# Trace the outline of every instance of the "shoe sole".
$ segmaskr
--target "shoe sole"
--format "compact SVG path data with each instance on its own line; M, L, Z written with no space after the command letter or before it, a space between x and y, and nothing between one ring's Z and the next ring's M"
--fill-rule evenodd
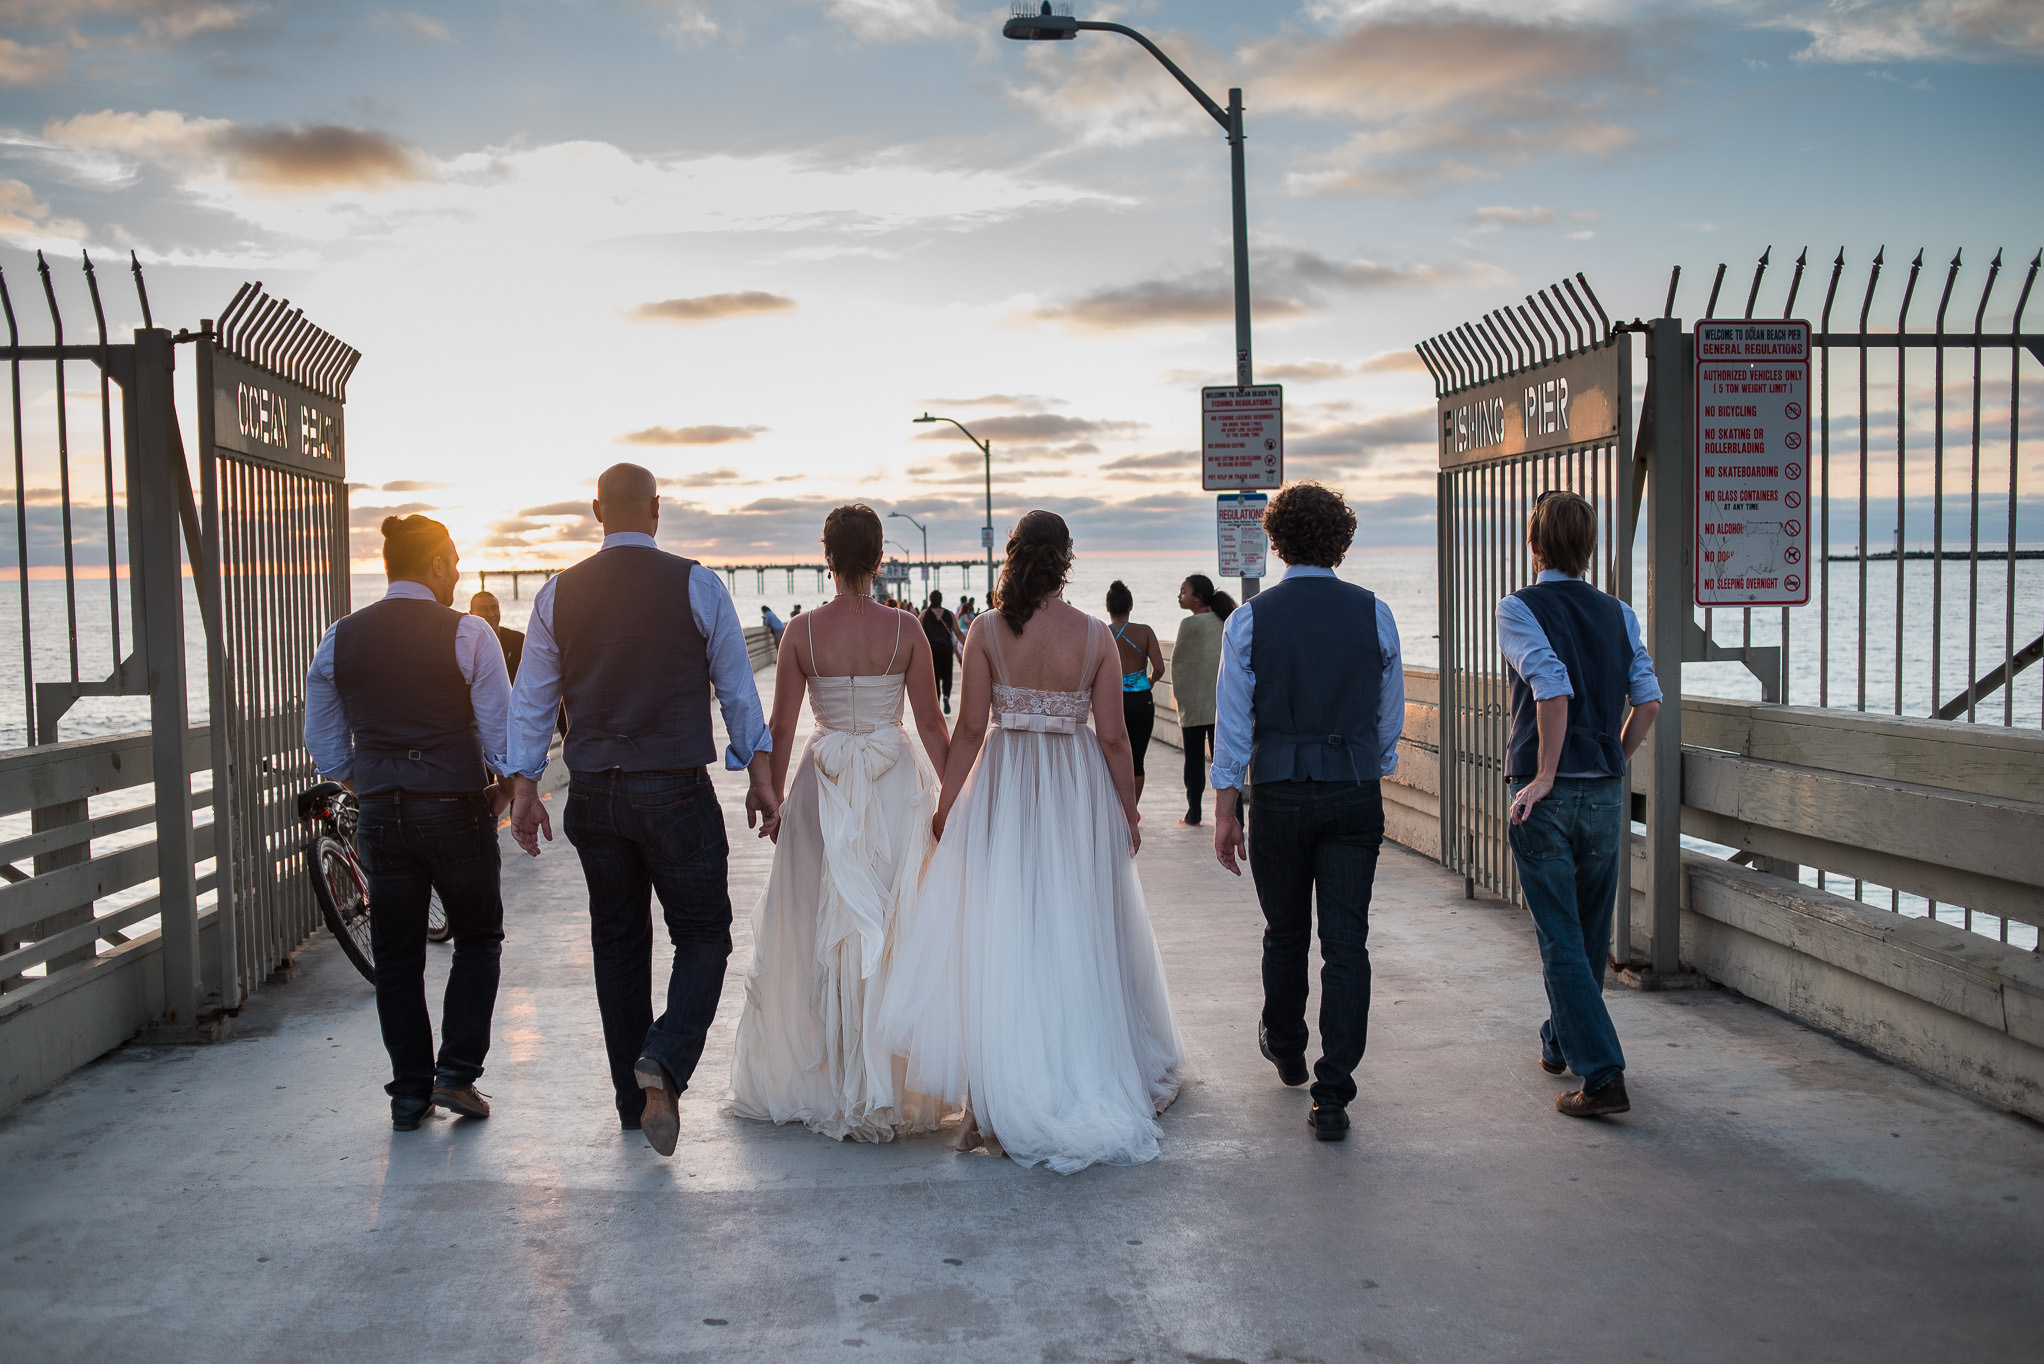
M1306 1067L1303 1058L1299 1059L1300 1072L1296 1080L1287 1073L1286 1063L1275 1055L1266 1044L1260 1042L1259 1049L1264 1058L1277 1068L1281 1083L1289 1087L1297 1087L1308 1083L1311 1077L1310 1068Z
M1593 1107L1579 1108L1563 1106L1558 1100L1557 1111L1566 1116L1581 1118L1589 1118L1626 1113L1630 1111L1630 1101L1614 1105L1600 1105Z
M1560 1065L1550 1065L1544 1058L1539 1058L1538 1063L1543 1072L1551 1076L1559 1077L1567 1072L1567 1067L1565 1063Z
M649 1096L647 1108L641 1117L641 1131L653 1149L664 1157L671 1157L678 1142L679 1123L678 1116L678 1095L673 1095L677 1107L671 1114L656 1111ZM672 1095L664 1071L657 1069L649 1070L635 1066L634 1073L642 1088Z
M490 1115L490 1111L487 1107L479 1108L469 1104L464 1100L449 1096L436 1096L432 1102L436 1106L463 1117L474 1119L487 1119Z

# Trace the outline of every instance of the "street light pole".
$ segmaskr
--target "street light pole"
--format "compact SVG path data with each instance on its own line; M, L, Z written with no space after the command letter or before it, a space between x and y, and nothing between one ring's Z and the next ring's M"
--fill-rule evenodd
M983 531L983 543L986 553L987 594L990 599L994 584L993 535L990 441L980 441L961 423L952 418L933 416L927 413L911 421L918 424L944 421L955 426L983 453L985 485L985 523Z
M1038 14L1013 16L1003 27L1003 37L1029 41L1070 40L1083 30L1118 33L1140 44L1182 85L1225 132L1231 151L1233 259L1236 336L1234 369L1237 387L1246 388L1253 384L1243 120L1240 88L1230 88L1228 105L1224 110L1142 33L1119 23L1079 20L1067 15L1054 15L1047 0ZM1243 601L1260 591L1260 579L1245 576L1240 579Z
M922 533L922 573L923 585L926 598L930 587L930 576L927 545L927 528L913 517L899 512L889 512L889 519L897 518L907 520Z

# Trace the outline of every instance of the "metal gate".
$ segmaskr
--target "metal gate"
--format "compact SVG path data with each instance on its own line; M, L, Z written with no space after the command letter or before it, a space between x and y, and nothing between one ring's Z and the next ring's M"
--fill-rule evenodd
M317 927L317 911L302 866L295 796L317 776L303 741L304 673L327 626L350 609L344 410L346 385L360 355L257 284L244 284L215 323L203 322L197 348L204 558L219 569L210 579L209 664L218 809L222 916L218 941L223 1003L234 1008Z

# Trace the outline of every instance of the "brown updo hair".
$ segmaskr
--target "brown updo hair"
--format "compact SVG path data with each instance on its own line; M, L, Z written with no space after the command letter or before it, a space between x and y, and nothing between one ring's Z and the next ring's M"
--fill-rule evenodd
M1063 519L1050 511L1034 510L1022 516L1008 538L1000 582L989 599L1018 637L1035 611L1065 585L1074 559L1071 537Z
M424 515L386 516L380 529L384 538L383 557L388 575L401 578L415 578L428 570L434 557L453 548L451 536L444 524Z
M826 518L822 536L827 562L836 573L849 580L861 581L870 579L877 570L883 555L884 533L881 520L872 508L864 504L845 504L831 511Z

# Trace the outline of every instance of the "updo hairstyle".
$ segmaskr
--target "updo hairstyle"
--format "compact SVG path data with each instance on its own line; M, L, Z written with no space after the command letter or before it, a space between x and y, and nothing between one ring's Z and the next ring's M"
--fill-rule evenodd
M1192 574L1183 581L1198 602L1212 611L1218 621L1224 622L1237 605L1234 598L1225 591L1218 590L1210 578L1202 574Z
M1018 637L1028 620L1043 603L1064 587L1074 559L1071 537L1063 519L1050 511L1032 510L1019 519L1008 539L999 585L990 596L991 602Z
M444 552L451 552L453 547L451 536L444 524L424 515L386 516L380 529L384 538L383 553L387 574L402 578L415 578L429 570L433 559Z
M873 509L864 504L845 504L831 511L826 518L822 538L828 564L840 577L853 582L869 581L878 568L883 554L884 536L882 522Z
M1123 581L1116 579L1109 585L1105 598L1105 607L1110 616L1119 615L1128 615L1133 610L1133 598L1131 592Z

